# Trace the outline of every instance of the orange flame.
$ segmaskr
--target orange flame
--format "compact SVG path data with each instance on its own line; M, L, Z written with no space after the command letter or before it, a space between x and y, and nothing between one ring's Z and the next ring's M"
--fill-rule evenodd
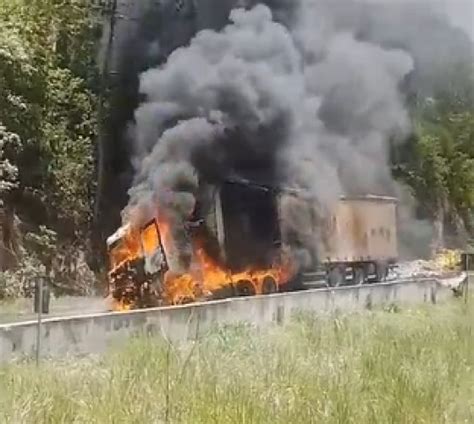
M112 307L113 311L118 312L126 312L131 310L133 306L133 304L128 303L122 300L114 300Z
M192 269L188 273L177 275L169 271L165 276L164 287L162 295L164 301L168 304L183 304L210 297L219 290L228 288L230 293L243 284L251 291L247 294L263 294L278 290L279 286L286 283L293 274L293 268L289 259L283 261L268 269L248 269L242 272L233 273L221 266L200 247L200 243L196 241L194 251L194 259ZM132 261L144 254L149 254L161 246L168 252L173 245L169 224L161 219L158 223L159 233L155 229L154 224L141 231L130 227L123 238L122 242L110 252L111 263L112 269L117 269L128 261ZM131 309L134 305L123 299L114 302L113 309L117 311L126 311ZM269 282L271 287L267 287Z
M274 290L277 290L280 285L286 283L290 278L292 274L292 267L289 261L283 264L276 265L272 268L261 270L253 269L249 269L242 272L234 273L224 269L215 261L200 247L195 250L200 277L195 276L190 273L179 276L167 276L165 287L165 298L168 303L173 304L177 304L182 303L183 299L190 300L196 300L196 297L200 295L209 296L221 289L233 287L243 282L250 283L254 294L264 294L269 288L264 287L264 283L267 278L270 278L274 285Z
M140 236L139 231L131 227L129 227L126 232L121 241L118 245L111 250L109 255L111 268L115 269L119 267L126 262L132 260L136 258L140 255Z

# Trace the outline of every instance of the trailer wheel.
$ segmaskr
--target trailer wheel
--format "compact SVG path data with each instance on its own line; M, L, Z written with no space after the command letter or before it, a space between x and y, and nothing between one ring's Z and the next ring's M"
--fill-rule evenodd
M370 283L376 283L377 281L377 265L374 263L366 263L364 267L364 272L366 280Z
M329 286L332 287L338 287L344 284L346 280L345 272L345 267L343 266L333 266L329 271L327 277Z
M365 283L365 272L363 267L359 266L355 266L352 270L353 278L353 284L356 285L361 285Z
M276 282L274 278L270 276L268 276L264 278L262 285L262 293L265 294L272 294L277 292L277 286Z
M305 289L303 278L303 274L299 271L297 274L292 277L289 281L284 284L279 286L276 291L283 292L290 292L301 291Z
M233 285L229 284L217 290L212 293L212 299L215 300L220 300L230 298L235 296L236 295L236 291Z
M378 282L382 282L387 280L389 269L388 265L384 262L380 262L376 264L376 281Z
M248 296L252 296L256 294L255 288L251 281L247 280L241 280L237 283L236 288L236 292L237 296L241 296L243 297Z

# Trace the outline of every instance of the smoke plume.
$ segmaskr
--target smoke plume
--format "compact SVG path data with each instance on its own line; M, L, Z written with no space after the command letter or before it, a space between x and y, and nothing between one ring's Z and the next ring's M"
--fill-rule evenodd
M321 214L342 194L396 194L388 162L389 142L403 138L411 128L404 104L403 89L409 81L423 82L428 87L435 68L450 55L454 55L453 46L466 45L461 31L453 30L449 45L444 43L438 56L432 50L431 37L442 36L447 25L432 8L422 9L426 2L355 0L332 1L324 0L273 0L260 4L250 1L239 1L240 7L230 11L227 24L219 30L202 30L186 45L174 50L163 64L142 74L140 78L140 91L145 100L136 111L133 130L136 174L124 218L142 222L158 211L182 223L193 211L199 175L240 176L307 190L317 199ZM298 212L286 213L295 221L287 223L294 232L304 234L305 229L298 226ZM436 30L431 35L419 33L419 21L431 22Z

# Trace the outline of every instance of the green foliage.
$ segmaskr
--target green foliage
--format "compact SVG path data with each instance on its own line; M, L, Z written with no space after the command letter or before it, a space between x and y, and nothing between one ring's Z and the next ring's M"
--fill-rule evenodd
M414 195L421 205L423 210L428 217L440 220L455 227L457 232L466 231L474 237L474 72L461 67L459 71L452 75L452 83L440 88L433 98L419 100L413 107L414 134L397 153L394 168L394 174L411 187Z
M25 242L29 245L30 249L34 254L42 263L49 262L52 255L54 254L56 245L57 234L53 231L49 229L44 226L40 226L38 232L32 233L27 233L25 237Z
M86 228L90 218L93 186L94 161L93 157L94 145L94 139L97 129L95 113L96 108L94 97L86 88L83 80L72 75L69 70L61 69L55 69L50 72L49 79L49 91L46 99L48 106L42 129L46 143L44 151L44 164L47 165L45 179L45 194L49 207L55 212L55 216L63 226L71 230L82 228Z
M0 120L7 130L20 135L24 140L28 140L35 135L35 128L40 124L40 109L38 104L41 100L42 82L33 57L34 51L27 41L22 38L19 30L9 23L0 21L2 28L0 35Z
M33 257L26 256L22 260L17 268L0 273L0 300L13 299L20 297L31 297L33 293L35 283L40 277L44 277L45 271L43 264L37 259Z
M19 136L13 133L8 132L4 126L3 127L0 122L0 196L4 198L6 194L19 187L17 160L18 156L20 153L22 145Z
M53 255L48 248L40 256L31 243L31 236L35 233L42 240L45 226L58 235L51 243L57 247L61 244L72 244L81 251L86 248L91 216L94 188L94 148L97 131L97 100L98 74L95 61L99 44L99 23L89 0L0 0L0 119L0 193L8 193L8 204L20 217L28 233L25 243L28 253L43 262Z

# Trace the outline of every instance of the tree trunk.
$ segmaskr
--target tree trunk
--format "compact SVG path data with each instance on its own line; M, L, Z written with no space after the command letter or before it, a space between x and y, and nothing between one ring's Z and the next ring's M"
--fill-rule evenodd
M0 271L5 271L16 266L18 262L18 257L20 253L20 238L14 210L3 202L0 205Z
M444 231L445 213L443 205L441 201L437 204L437 208L434 214L433 226L434 230L431 248L432 254L434 257L444 246Z
M7 250L4 242L5 238L5 231L4 231L6 219L5 209L2 202L0 205L0 271L5 271L8 269Z
M111 0L109 4L109 14L110 18L108 36L106 42L101 72L101 78L99 100L99 134L97 144L97 155L96 162L97 184L94 204L93 233L91 236L91 257L89 261L91 268L97 271L101 270L103 258L100 255L102 244L105 238L102 225L103 217L102 215L105 204L104 198L107 187L106 178L107 168L107 153L106 144L108 139L107 132L107 111L104 105L105 98L108 96L110 66L113 50L113 46L115 34L116 16L118 0Z
M457 249L465 249L468 243L469 239L469 233L467 225L467 221L463 218L462 214L457 211L456 209L451 212L454 229L453 247Z

